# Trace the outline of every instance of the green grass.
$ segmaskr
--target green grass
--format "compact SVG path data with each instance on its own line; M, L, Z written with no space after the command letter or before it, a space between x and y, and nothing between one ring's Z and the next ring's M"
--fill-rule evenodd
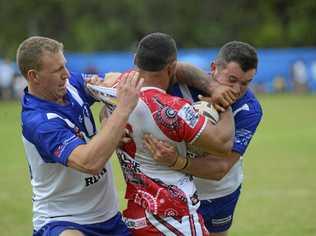
M231 232L232 236L295 236L299 235L306 236L316 235L316 174L315 170L316 164L316 144L315 140L316 128L315 122L316 114L316 96L274 95L276 96L261 96L260 100L263 106L264 112L263 120L245 156L244 166L245 172L245 179L239 203L237 207L233 226ZM0 181L2 188L0 192L0 221L1 235L30 235L32 231L31 192L28 171L21 140L21 130L19 122L20 108L18 102L0 102L0 124L1 140L0 145L2 151L0 169L1 176ZM121 207L125 206L123 199L124 185L118 164L115 160L116 180L119 191Z

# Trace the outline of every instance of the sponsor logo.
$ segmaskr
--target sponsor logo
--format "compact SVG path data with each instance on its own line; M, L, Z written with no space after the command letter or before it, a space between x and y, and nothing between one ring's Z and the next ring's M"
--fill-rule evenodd
M198 114L191 105L187 104L186 104L179 110L178 115L180 117L192 128L194 128L196 125L198 121L199 116Z
M60 145L56 147L58 148L55 149L53 153L55 157L56 156L58 158L62 157L61 156L61 154L63 150L65 147L65 145L63 144Z
M65 140L64 141L62 144L58 145L56 149L54 150L53 155L57 157L58 158L60 158L63 151L67 145L76 139L76 135L74 135L69 138Z

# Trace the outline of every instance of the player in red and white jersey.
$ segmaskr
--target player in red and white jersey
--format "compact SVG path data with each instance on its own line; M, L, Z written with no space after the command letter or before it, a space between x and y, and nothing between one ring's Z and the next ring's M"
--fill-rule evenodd
M207 121L205 117L198 114L187 100L169 95L165 91L172 81L175 71L177 52L175 42L169 35L158 33L153 33L148 35L140 41L135 57L135 63L144 82L144 86L141 92L139 102L129 118L127 127L132 138L130 142L123 145L117 151L127 185L126 196L128 203L127 209L123 213L127 224L134 235L207 235L208 233L204 226L203 221L196 211L199 206L199 202L192 176L180 172L188 163L188 159L179 158L170 166L161 165L153 159L149 150L145 148L143 141L143 135L149 133L161 139L167 140L176 146L179 154L185 155L187 143L193 143L207 151L226 152L231 148L234 131L234 125L231 111L223 112L221 119L216 126Z

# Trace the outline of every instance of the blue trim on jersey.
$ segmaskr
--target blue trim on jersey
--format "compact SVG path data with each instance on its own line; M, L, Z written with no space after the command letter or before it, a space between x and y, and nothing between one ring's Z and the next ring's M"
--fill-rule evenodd
M26 87L24 96L22 99L22 134L28 141L34 145L42 158L45 162L54 163L60 163L64 165L67 165L68 158L71 152L79 145L86 143L82 136L83 133L90 138L96 133L96 129L91 110L89 107L96 101L85 91L84 80L80 73L70 73L69 83L76 88L79 96L82 100L84 104L80 105L68 90L65 97L67 103L63 105L41 99L30 94L29 93ZM58 117L48 119L47 114L52 113ZM93 130L88 130L85 124L86 120L89 120L89 128ZM74 125L71 127L67 124L66 119Z
M262 111L261 106L259 102L251 91L247 90L244 96L240 97L232 106L232 110L237 113L234 117L235 125L235 137L234 144L232 150L233 151L243 155L247 148L249 144L251 139L254 134L259 123L262 117ZM184 97L180 89L178 84L174 84L169 91L173 96ZM197 96L203 92L191 87L188 87L192 98L194 102L199 101Z

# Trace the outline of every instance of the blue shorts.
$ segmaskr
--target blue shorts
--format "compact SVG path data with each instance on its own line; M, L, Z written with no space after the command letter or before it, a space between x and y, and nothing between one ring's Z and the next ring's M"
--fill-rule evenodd
M226 196L214 199L206 200L201 200L201 204L198 211L203 217L205 225L210 233L223 232L228 230L232 224L233 216L236 205L239 198L241 186L239 186L237 190L230 194Z
M33 232L33 236L57 236L61 234L65 230L78 230L85 235L90 236L102 236L106 235L110 236L129 236L131 235L126 225L122 220L121 213L119 213L112 218L106 221L101 223L82 225L70 222L65 221L61 221L51 222L45 225L39 230Z

